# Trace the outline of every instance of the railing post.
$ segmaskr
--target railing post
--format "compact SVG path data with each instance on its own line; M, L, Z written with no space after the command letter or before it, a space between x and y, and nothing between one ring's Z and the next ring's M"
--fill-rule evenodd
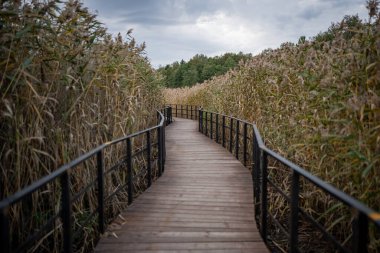
M166 149L165 134L166 130L165 132L165 123L162 127L162 132L161 136L162 140L161 143L162 141L162 157L163 155L162 160L162 172L166 171L165 170L166 154Z
M261 233L262 237L265 243L267 242L267 168L268 162L267 153L262 150L261 151L260 160L262 180L261 181L261 227L260 225Z
M171 115L171 109L173 108L169 107L167 108L168 112L168 121L167 126L168 124L169 126L172 121L171 120L172 116Z
M204 133L207 137L208 135L208 113L209 112L205 111L205 133Z
M188 105L186 105L186 118L188 119L189 114L188 111L189 113L188 109Z
M368 251L368 243L369 239L368 232L368 219L365 214L359 212L353 220L352 224L353 238L353 251L351 252L358 253L367 253Z
M255 133L255 129L253 126L252 135L252 139L253 137L252 144L252 162L253 160L252 168L253 188L254 192L254 196L255 214L256 218L258 218L260 214L260 210L259 205L260 201L259 186L259 180L260 162L260 158L259 149Z
M199 125L199 132L203 133L201 132L203 132L202 121L202 113L201 109L199 109L198 118L199 123L198 121Z
M0 244L0 248L2 252L6 253L10 253L11 248L10 244L10 226L8 212L8 208L10 207L7 207L0 210L0 239L1 237Z
M243 129L243 162L244 166L247 166L247 124L245 121Z
M240 132L239 124L239 120L236 120L236 129L235 136L236 134L235 139L235 155L236 159L240 160L239 159L239 130Z
M175 117L178 117L178 108L176 103L175 107L175 111L176 113Z
M211 111L210 116L210 138L213 139L213 114Z
M193 108L192 104L190 110L191 114L191 118L193 121Z
M215 117L216 125L216 129L215 133L216 137L216 142L219 143L219 119L218 115L220 114L216 113Z
M98 191L98 213L99 231L102 235L105 231L105 227L104 206L104 167L103 150L100 150L97 154L97 171Z
M162 155L163 151L162 150L162 131L161 127L159 127L157 128L158 134L157 132L158 144L158 172L159 178L162 174L162 161L163 163L162 158L163 158Z
M165 107L164 110L164 120L165 118L164 123L167 125L169 122L169 112L168 107Z
M226 143L225 145L226 140L225 135L226 135L225 130L226 125L224 124L226 123L225 120L225 115L223 115L222 118L222 146L225 147L226 147Z
M231 116L230 121L230 127L229 142L229 150L232 154L233 135L233 119Z
M60 179L61 183L62 206L61 216L63 227L63 251L69 253L73 252L72 249L72 238L71 217L71 204L70 189L69 176L67 171L66 171L61 175Z
M133 187L133 178L132 159L132 148L131 139L129 138L126 140L127 144L127 155L126 159L127 167L127 181L128 191L127 189L128 197L128 205L132 204L133 200L133 192L134 194Z
M293 171L292 179L291 194L290 212L289 227L290 231L289 232L290 237L289 240L289 252L297 252L298 250L298 215L299 209L298 205L299 199L299 174L295 171Z
M166 118L167 117L166 112L166 108L162 108L164 109L160 112L163 114L164 122L165 125L167 123Z
M165 124L168 124L168 120L169 122L168 117L169 117L168 108L164 108L164 114Z
M150 131L147 131L146 134L148 135L146 135L147 155L147 172L148 182L148 186L149 188L152 184L152 177L151 160L151 136Z
M183 118L183 105L181 103L180 108L181 114L181 118Z

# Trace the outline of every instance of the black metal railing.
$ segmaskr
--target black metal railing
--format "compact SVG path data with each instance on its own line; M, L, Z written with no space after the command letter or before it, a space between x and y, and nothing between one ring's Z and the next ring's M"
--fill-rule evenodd
M182 118L197 120L199 117L199 111L200 107L195 105L187 105L171 104L166 105L169 106L172 108L172 113L173 117L177 117Z
M269 229L268 220L272 221L277 230L286 238L287 252L299 252L299 225L301 219L307 221L314 229L319 231L324 239L333 245L332 251L347 252L368 252L369 230L370 225L378 232L380 228L380 213L374 211L359 201L303 169L265 146L264 142L255 124L230 116L203 110L198 106L193 106L189 108L200 108L199 112L194 114L198 116L199 131L217 142L227 149L251 171L253 183L255 218L263 240L276 248L277 244ZM317 219L313 218L308 211L301 207L300 198L302 189L301 179L313 185L342 204L351 209L351 238L345 238L345 244L340 241ZM283 166L290 174L290 185L288 193L277 186L269 175L270 171L268 164L268 157ZM281 195L290 206L286 219L286 224L278 220L275 215L268 208L270 201L268 197L268 188ZM180 109L180 113L174 114L178 117L189 114L188 106L170 105ZM351 240L351 245L347 246L347 239ZM319 251L314 248L306 251ZM380 241L380 236L374 239Z
M134 181L144 173L148 188L152 183L153 177L153 167L156 167L158 177L164 172L166 151L165 144L165 126L172 122L172 107L167 107L157 111L158 124L152 127L146 129L103 144L68 163L62 166L53 172L30 185L11 196L0 201L0 246L1 252L24 252L30 249L31 245L50 233L57 222L62 224L62 252L73 252L73 235L81 231L73 231L73 213L72 206L75 201L88 191L92 187L96 187L97 206L89 216L91 218L97 215L98 234L104 233L106 229L107 223L105 217L105 212L106 206L113 196L123 191L127 194L128 205L132 203L135 196ZM9 212L12 208L12 206L30 197L34 193L43 188L48 184L59 180L60 196L60 209L50 217L50 219L32 234L27 236L26 240L22 242L12 243L12 233L10 224L12 217ZM92 158L96 158L96 179L86 186L77 194L73 195L70 188L71 182L70 173L75 173L75 168ZM122 164L126 165L126 181L106 196L105 187L105 176L121 167ZM120 161L118 161L108 169L105 168L104 155L104 150L119 144L126 144L125 154ZM147 162L145 168L133 168L134 160L139 156L143 156ZM134 138L145 135L144 142L142 147L134 150L133 143ZM152 149L156 149L154 158ZM85 220L89 222L90 219Z

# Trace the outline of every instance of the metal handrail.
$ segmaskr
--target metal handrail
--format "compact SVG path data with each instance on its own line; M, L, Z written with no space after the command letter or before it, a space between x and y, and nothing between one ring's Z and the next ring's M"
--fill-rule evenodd
M255 216L261 234L264 241L268 243L268 218L276 219L268 210L268 189L267 184L273 183L268 177L268 155L291 170L292 174L291 191L289 196L287 195L276 186L272 188L282 194L290 204L289 225L289 231L285 234L288 238L288 244L289 252L299 252L298 241L298 223L301 215L307 219L311 225L318 229L328 240L332 242L336 249L341 252L368 252L369 232L369 222L373 223L380 230L380 213L376 212L358 200L331 185L267 147L264 142L256 125L241 119L227 115L204 110L199 105L200 111L196 113L199 126L199 131L225 147L239 159L240 149L240 143L243 142L243 158L242 163L246 166L251 168L253 184ZM302 177L323 191L354 210L352 220L352 246L350 250L336 239L327 229L312 217L299 205L300 183L300 177ZM251 129L253 138L249 138L247 132L249 127ZM248 164L248 160L247 155L251 155L252 164ZM185 108L180 105L170 105L174 107ZM178 117L182 116L176 112L173 116ZM279 230L283 232L284 227L280 225ZM274 224L280 224L278 220L274 220ZM249 147L251 147L251 154L248 154ZM181 115L185 114L181 111ZM186 111L186 115L190 114ZM220 131L222 135L220 139ZM229 133L225 130L228 129Z
M194 120L198 118L199 116L198 114L200 107L196 105L184 104L167 104L168 107L169 105L172 109L172 114L182 118L192 119ZM186 114L184 113L185 111L186 113Z
M165 146L165 126L172 122L172 109L169 105L157 111L158 124L154 126L103 144L82 155L68 163L63 165L53 172L10 196L0 201L0 248L2 252L23 252L29 245L50 232L52 225L59 217L62 221L63 231L63 251L68 253L73 252L73 248L72 213L72 205L79 195L83 194L96 184L94 181L89 184L73 197L70 192L70 184L69 171L79 165L91 158L96 156L97 162L97 177L95 180L98 187L97 195L98 201L98 208L89 216L91 217L97 213L98 215L98 233L104 233L106 228L105 217L105 203L111 195L118 193L117 191L127 188L128 204L132 203L134 198L134 194L132 166L132 160L134 156L143 154L146 150L147 156L148 188L152 182L152 155L151 148L157 145L158 153L157 161L158 167L158 176L161 176L164 171L166 149ZM11 242L9 208L56 179L60 179L61 189L61 209L37 232L29 236L26 241L14 248ZM104 176L109 172L104 169L104 157L103 153L104 149L121 142L126 142L127 149L125 160L117 163L117 166L125 162L127 165L127 182L120 188L106 196L104 190ZM146 146L142 149L133 154L132 139L143 134L147 135ZM155 143L151 136L152 131L157 131L157 139Z

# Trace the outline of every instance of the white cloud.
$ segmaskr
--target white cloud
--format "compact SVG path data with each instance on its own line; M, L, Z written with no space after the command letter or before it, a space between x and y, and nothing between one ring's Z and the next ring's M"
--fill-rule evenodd
M198 34L208 41L213 41L217 47L226 49L229 51L254 51L254 45L257 45L264 36L264 31L258 26L254 24L248 27L246 21L237 16L230 16L223 12L218 12L210 16L202 16L197 19L195 24L196 32L194 36Z
M100 20L105 23L111 33L116 34L120 32L124 35L130 28L134 29L133 35L139 43L146 42L148 56L152 62L153 66L164 65L183 59L187 60L199 52L211 56L229 52L242 52L256 54L267 48L274 48L287 41L297 42L299 37L303 35L307 37L315 36L318 32L326 30L332 22L338 22L346 15L353 15L358 13L361 18L366 17L365 0L290 0L286 1L270 0L258 0L254 1L242 0L164 0L160 1L148 0L143 1L123 0L84 0L84 4L88 6L93 10L97 9Z

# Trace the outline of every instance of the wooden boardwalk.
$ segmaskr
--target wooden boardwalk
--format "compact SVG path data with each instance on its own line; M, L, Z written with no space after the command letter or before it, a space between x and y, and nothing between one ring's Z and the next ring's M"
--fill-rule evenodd
M123 213L125 221L117 220L112 226L116 236L110 235L101 239L94 252L259 252L269 252L262 240L255 224L253 209L252 182L250 173L246 168L221 146L198 132L198 123L194 121L176 118L174 123L166 128L166 139L167 155L164 174Z

